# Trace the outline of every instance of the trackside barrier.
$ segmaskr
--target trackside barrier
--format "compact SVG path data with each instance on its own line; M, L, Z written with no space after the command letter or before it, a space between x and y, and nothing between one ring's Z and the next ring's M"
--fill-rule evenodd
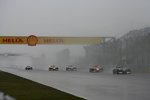
M8 95L6 95L2 92L0 92L0 100L16 100L14 98Z

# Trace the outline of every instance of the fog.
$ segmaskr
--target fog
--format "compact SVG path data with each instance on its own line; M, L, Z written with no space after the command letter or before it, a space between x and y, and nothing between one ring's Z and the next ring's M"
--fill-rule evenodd
M150 0L0 0L0 36L27 36L31 35L42 36L84 36L105 36L105 37L109 36L120 37L122 36L131 30L138 29L145 27L150 26L150 15L149 11L150 7ZM32 47L25 45L1 45L0 53L17 53L27 55L23 58L23 62L27 59L45 57L45 67L51 63L56 63L58 57L57 54L65 49L69 49L69 54L70 58L68 63L75 63L77 58L85 57L85 53L83 45L39 45ZM28 59L26 63L31 63ZM16 59L20 59L18 56ZM21 62L20 60L17 62Z
M150 1L148 0L0 0L0 34L3 35L28 35L35 34L33 35L60 36L121 36L131 30L137 29L145 27L150 26L150 19L149 21L150 15L149 11L150 7Z
M23 69L28 65L33 67L34 68L39 69L43 69L47 70L49 66L54 65L52 64L59 66L66 67L64 65L74 64L76 61L76 59L85 57L85 52L83 46L84 45L73 45L75 46L67 45L39 45L32 47L34 46L22 45L1 45L0 55L1 54L5 54L0 56L0 65L4 67L12 67L23 68ZM62 51L66 49L70 50L69 51L67 54L63 54ZM10 54L20 54L18 55L13 55L15 56L8 55ZM59 57L64 57L61 59L59 59ZM62 60L65 59L67 60ZM63 63L59 63L60 62L61 62ZM61 65L59 64L63 64Z

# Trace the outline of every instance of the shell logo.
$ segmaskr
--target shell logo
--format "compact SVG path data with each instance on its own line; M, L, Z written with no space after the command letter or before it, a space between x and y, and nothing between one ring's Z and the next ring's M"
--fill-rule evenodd
M38 42L38 38L36 36L32 35L31 34L28 38L27 36L27 42L29 46L36 46L36 45Z

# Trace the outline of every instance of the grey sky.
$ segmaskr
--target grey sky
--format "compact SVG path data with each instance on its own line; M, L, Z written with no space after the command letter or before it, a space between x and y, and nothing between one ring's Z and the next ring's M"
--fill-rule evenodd
M0 34L3 35L29 35L33 34L36 35L59 36L120 36L125 33L126 33L131 30L145 27L150 26L150 19L149 21L150 15L150 0L0 0Z

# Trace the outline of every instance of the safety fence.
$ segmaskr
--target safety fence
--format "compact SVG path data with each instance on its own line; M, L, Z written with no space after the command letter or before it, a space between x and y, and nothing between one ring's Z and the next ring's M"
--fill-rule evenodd
M14 100L16 99L12 97L6 94L6 95L2 92L0 92L0 100Z

